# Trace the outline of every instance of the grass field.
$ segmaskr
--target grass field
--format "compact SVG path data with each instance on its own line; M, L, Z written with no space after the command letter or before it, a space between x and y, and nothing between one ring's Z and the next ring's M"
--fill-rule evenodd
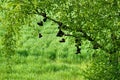
M60 59L52 60L52 61L46 58L38 56L39 57L33 56L24 57L17 55L13 57L12 56L11 62L9 66L7 65L7 61L5 64L4 59L1 59L1 63L0 70L1 70L0 77L1 80L84 80L82 74L82 69L85 69L86 65L85 63L69 63L58 60Z
M81 54L78 55L74 54L76 51L75 45L74 42L74 38L70 37L63 37L67 40L66 41L65 43L61 43L58 41L62 38L56 37L57 31L58 33L57 25L52 23L53 22L47 21L49 22L45 23L43 27L39 28L40 27L36 25L35 27L23 26L20 33L21 35L19 40L16 54L10 57L5 57L2 53L0 56L0 80L85 80L82 74L82 70L84 70L89 64L90 66L90 60L88 60L88 56L85 54L87 49L83 49ZM43 38L38 38L39 31L41 33L42 33ZM5 33L1 31L1 34ZM2 49L2 46L1 47Z
M37 23L39 20L39 17L37 21L33 19L34 21L31 24L22 26L19 32L19 38L16 43L16 47L15 49L16 51L14 55L12 55L9 53L3 53L5 52L5 48L3 48L2 41L3 38L6 30L4 26L0 26L0 80L101 80L113 80L118 79L116 75L113 74L116 72L116 67L115 67L111 64L109 54L107 54L99 49L95 50L92 49L92 46L89 41L85 40L82 40L81 44L81 54L75 54L76 52L75 41L73 37L65 37L67 36L59 37L55 37L58 32L58 25L57 25L50 21L48 21L43 25L45 26L38 26ZM65 39L65 43L60 43L59 41L63 38ZM40 38L38 37L39 33L41 33L42 37ZM8 45L7 47L11 46L12 45Z

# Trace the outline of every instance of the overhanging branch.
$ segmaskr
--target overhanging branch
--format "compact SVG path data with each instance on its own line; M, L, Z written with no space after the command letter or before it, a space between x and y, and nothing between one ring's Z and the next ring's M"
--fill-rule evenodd
M79 32L83 34L82 37L90 41L91 41L92 45L93 43L93 48L96 49L100 48L101 49L105 51L105 52L109 52L109 51L101 46L97 41L92 38L90 37L92 36L87 35L87 34L84 30L80 29L75 31ZM66 25L61 22L54 19L46 15L46 13L40 13L37 9L35 14L37 14L44 17L45 18L46 18L58 24L60 28L62 25L63 30L65 28L70 29L70 27ZM70 34L65 34L65 36L71 36L76 37Z

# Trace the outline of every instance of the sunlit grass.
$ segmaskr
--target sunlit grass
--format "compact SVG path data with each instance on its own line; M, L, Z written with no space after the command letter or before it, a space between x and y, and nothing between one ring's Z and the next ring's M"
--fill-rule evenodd
M0 75L3 80L5 79L16 80L22 79L27 80L27 79L31 80L35 79L46 80L81 80L83 79L81 68L81 66L85 67L85 66L82 62L82 66L80 63L76 64L72 64L60 61L59 59L54 60L50 61L49 59L39 56L38 57L34 56L29 56L25 57L17 55L13 57L12 58L11 60L13 61L11 67L10 65L11 72L6 72L6 68L4 67L8 66L2 63L1 68L0 66L1 71Z
M37 28L33 28L28 26L24 26L21 30L20 35L21 35L17 45L18 45L17 47L16 54L11 56L10 59L8 56L7 59L4 55L0 56L0 80L85 80L82 74L82 70L88 67L86 66L91 63L87 62L84 63L85 59L84 54L78 54L80 55L73 54L77 51L76 50L74 42L74 38L69 38L63 37L67 40L66 41L65 43L61 43L58 41L62 38L56 36L58 30L57 25L52 23L53 22L48 22L43 25L45 26L38 28L40 27L36 25ZM44 36L42 38L38 38L38 33L40 33ZM34 29L37 30L35 33ZM29 31L25 31L28 29L29 29Z

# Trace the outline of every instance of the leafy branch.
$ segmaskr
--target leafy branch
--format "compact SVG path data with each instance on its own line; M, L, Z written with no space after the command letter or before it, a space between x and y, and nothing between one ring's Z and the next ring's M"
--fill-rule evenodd
M110 51L106 49L101 45L94 39L90 36L82 29L78 29L75 31L82 33L82 36L80 36L88 40L92 43L93 47L93 49L98 49L99 48L108 53ZM45 12L43 13L44 12L40 13L37 9L36 12L33 13L41 16L45 18L43 20L44 22L48 19L58 24L58 26L59 24L58 29L62 29L60 28L65 29L69 29L71 28L60 21L58 21L48 16L47 15ZM71 36L77 38L75 35L67 34L62 34L65 36ZM77 48L78 50L78 45ZM43 24L42 23L42 25L43 25Z

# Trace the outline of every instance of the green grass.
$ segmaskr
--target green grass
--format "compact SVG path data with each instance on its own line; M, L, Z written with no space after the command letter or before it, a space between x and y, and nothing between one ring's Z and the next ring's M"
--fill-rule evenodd
M48 21L48 22L44 24L44 26L39 28L34 22L35 26L35 27L24 26L21 30L19 39L17 43L17 51L15 55L11 56L11 58L8 58L4 56L2 52L1 51L0 58L0 80L85 80L82 74L82 70L86 68L89 63L87 59L86 61L86 54L84 54L85 49L83 52L83 54L79 55L73 54L77 51L76 50L74 42L74 38L70 38L64 37L66 40L66 42L64 43L59 43L59 40L62 38L56 37L56 36L58 29L57 30L57 25L52 23L53 22ZM42 38L38 38L38 34L39 32L42 33L43 37ZM1 46L0 49L2 48ZM0 42L1 44L1 40Z
M39 56L35 57L37 56L29 56L25 57L18 55L16 55L14 56L10 59L12 61L10 61L11 63L10 68L6 68L8 67L7 63L4 62L4 59L1 58L0 63L1 63L0 70L1 70L0 73L0 79L3 80L23 80L21 79L28 80L83 80L84 77L80 74L82 74L81 69L83 68L80 66L84 65L80 63L77 64L73 63L72 64L60 61L59 59L53 60L52 61L46 58Z
M91 67L94 60L94 59L99 60L106 59L101 57L105 53L100 52L100 50L97 50L96 53L91 49L92 45L87 41L83 41L82 44L81 49L82 47L81 54L76 55L76 50L74 40L74 38L70 37L62 37L66 39L66 42L64 43L60 43L59 40L63 38L57 37L56 38L57 31L58 33L57 25L52 23L53 22L47 21L49 22L45 23L43 27L40 27L35 24L35 27L30 27L26 25L21 29L20 34L19 40L17 41L16 54L15 54L11 56L6 56L3 54L2 47L3 49L2 40L2 36L0 36L0 80L87 80L86 78L90 79L88 80L93 80L89 77L95 78L95 77L103 74L105 68L101 68L101 66L99 70L99 63L103 62L104 64L104 61L95 62L98 66L95 65L95 69L94 67ZM97 53L99 53L101 54L99 58L92 58L92 54L95 53L97 57ZM43 37L42 38L38 38L38 34L41 33L42 33ZM96 72L95 76L91 69L92 69ZM101 69L103 72L97 74ZM4 35L4 31L0 34ZM108 74L109 74L111 75L112 74L108 72ZM6 53L4 54L8 54L10 53ZM103 79L101 78L100 78L101 80ZM98 70L97 72L95 71Z

